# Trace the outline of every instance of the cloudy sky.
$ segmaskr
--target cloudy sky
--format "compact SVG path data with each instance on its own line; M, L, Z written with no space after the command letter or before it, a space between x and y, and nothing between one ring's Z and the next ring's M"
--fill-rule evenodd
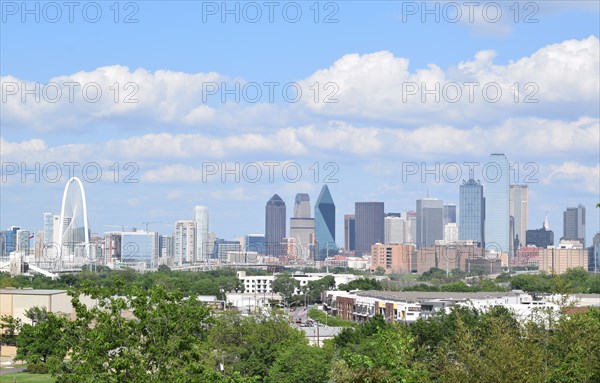
M428 2L425 10L422 2L362 1L334 2L226 2L185 1L103 2L79 2L71 8L61 3L32 2L27 10L20 2L2 1L0 44L2 193L0 227L17 225L35 232L41 229L43 212L59 213L62 191L71 171L84 182L92 231L99 233L114 229L104 225L142 226L143 221L157 221L150 228L165 233L172 232L175 220L192 218L194 204L209 206L210 230L225 238L264 231L264 204L276 192L286 201L291 216L295 193L308 192L314 203L323 184L328 184L337 207L337 240L343 243L343 214L353 213L355 201L384 201L388 213L415 209L415 200L427 195L458 204L458 188L473 166L476 178L484 181L489 153L505 153L510 162L512 183L529 185L529 228L540 228L547 212L552 230L562 236L562 212L567 206L586 205L588 242L599 229L600 173L600 76L599 7L594 1L502 2Z

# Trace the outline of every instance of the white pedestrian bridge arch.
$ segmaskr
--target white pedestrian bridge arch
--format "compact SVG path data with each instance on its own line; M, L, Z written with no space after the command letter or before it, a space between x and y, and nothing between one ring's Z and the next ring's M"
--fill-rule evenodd
M75 253L76 248L83 250L80 255L90 259L90 236L88 221L86 198L82 182L77 177L73 177L68 180L63 193L57 242L61 253L62 261L66 255L72 257Z

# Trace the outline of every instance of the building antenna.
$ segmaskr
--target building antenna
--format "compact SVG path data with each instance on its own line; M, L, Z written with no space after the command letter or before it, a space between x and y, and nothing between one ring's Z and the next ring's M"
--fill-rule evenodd
M469 170L469 177L470 179L474 179L474 170L475 169L471 168Z

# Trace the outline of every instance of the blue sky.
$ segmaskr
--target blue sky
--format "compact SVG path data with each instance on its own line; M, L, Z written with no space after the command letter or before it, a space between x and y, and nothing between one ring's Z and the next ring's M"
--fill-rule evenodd
M403 165L417 163L432 168L454 162L477 161L485 164L490 152L504 152L520 171L520 184L528 171L538 170L530 181L529 228L540 228L546 212L558 238L562 232L562 210L581 203L587 207L588 242L599 229L600 215L594 204L600 200L599 73L599 12L597 2L495 2L480 2L470 23L465 2L457 2L463 14L457 23L447 22L453 14L428 15L422 22L422 2L363 1L319 2L319 22L315 24L314 2L278 2L271 24L263 2L256 2L263 13L258 22L249 24L242 13L238 24L230 14L226 20L205 13L222 2L178 1L120 2L116 24L114 2L98 2L103 14L96 23L87 22L80 11L91 3L81 1L70 24L66 7L55 24L47 21L55 15L45 2L27 2L31 10L39 3L40 23L30 14L22 21L21 2L1 1L0 72L3 84L1 125L2 163L46 164L56 162L99 163L104 177L99 182L85 182L93 232L105 232L105 225L123 224L141 227L142 221L162 221L153 228L167 234L177 219L191 219L194 204L209 206L211 229L224 238L264 230L264 205L274 192L280 194L291 209L296 192L308 192L315 202L330 162L337 165L336 183L329 184L338 211L337 238L342 243L342 215L353 212L353 201L384 200L387 211L414 210L415 200L428 194L457 204L460 180L436 182L430 175L425 183L417 176L402 177ZM55 183L41 177L40 182L5 173L2 182L0 226L20 225L35 232L42 227L42 212L58 212L66 175ZM295 184L278 172L272 183L265 176L257 183L229 178L222 182L215 175L202 179L203 163L260 164L271 161L297 163L304 173ZM221 92L203 97L203 85L257 83L264 92L264 83L297 83L304 91L300 101L292 104L279 96L273 102L221 101ZM20 87L13 95L7 84L63 83L68 80L98 84L103 91L101 102L91 103L78 97L72 103L62 97L58 103L21 101ZM448 102L448 95L439 102L403 93L405 85L463 83L500 84L504 97L495 104L477 94L474 101ZM328 89L320 88L319 101L314 103L311 85L332 83L337 104L323 102ZM303 12L298 22L290 23L282 16L281 9L297 5ZM138 104L124 103L124 83L134 83ZM495 4L501 4L502 15L496 23L483 10L496 11ZM111 84L120 83L119 103L112 102ZM122 177L135 168L137 183L125 183ZM447 2L428 2L429 9L450 9ZM510 94L513 83L519 84L519 103ZM314 178L314 162L322 169L317 183ZM114 182L114 162L119 164L118 183ZM322 22L332 11L337 23ZM122 22L133 11L136 23ZM522 102L528 94L536 103ZM238 2L241 13L247 2ZM132 161L138 168L123 167Z

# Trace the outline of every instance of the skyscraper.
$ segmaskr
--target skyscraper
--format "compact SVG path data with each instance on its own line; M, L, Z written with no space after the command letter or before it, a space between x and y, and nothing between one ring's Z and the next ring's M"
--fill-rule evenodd
M311 218L311 211L310 198L308 194L304 193L298 193L295 198L294 213L294 218Z
M28 230L17 230L16 235L16 251L20 252L24 255L29 255L30 249L31 251L30 241L32 236Z
M456 205L454 204L446 204L444 205L443 206L443 225L445 225L449 223L457 223L456 218Z
M53 241L53 216L55 216L51 213L44 213L43 216L44 222L43 239L43 243L46 245L50 245Z
M484 247L484 230L485 208L485 200L483 194L483 187L480 182L473 179L471 173L471 178L462 184L459 188L459 240L472 240L477 242Z
M209 239L208 235L209 227L209 215L207 207L198 205L194 207L195 216L196 236L195 238L196 242L196 257L195 262L208 262L209 250Z
M443 240L445 244L453 244L457 242L459 229L458 224L454 223L449 223L444 225L444 236Z
M570 207L566 209L563 213L563 238L560 239L571 240L580 240L585 248L585 207L581 204L576 207Z
M404 243L404 232L405 220L397 215L392 215L386 214L384 221L384 245L395 244L400 244Z
M279 195L275 194L271 198L266 204L265 227L265 240L266 250L265 254L269 256L280 257L283 253L283 240L286 236L286 205Z
M294 240L294 252L297 258L302 259L310 259L310 249L314 242L314 231L315 225L314 220L311 216L311 208L309 195L305 193L298 193L295 198L294 217L290 218L290 236L288 236Z
M485 247L489 250L494 250L500 252L508 253L510 249L509 225L509 163L505 155L500 153L491 154L489 162L483 167L483 174L485 181L486 192L485 205Z
M158 233L154 232L137 231L133 232L121 232L121 262L128 266L141 270L146 269L151 270L158 268L159 248L160 246Z
M196 259L196 251L197 247L196 238L196 225L195 221L189 220L182 220L176 222L175 232L173 241L175 262L177 265L181 265L185 263L190 264Z
M249 252L255 252L259 254L265 254L266 249L265 248L265 234L247 234L244 241L245 245L245 250Z
M408 211L402 214L405 220L404 243L409 243L416 244L416 231L417 227L416 222L416 211Z
M372 245L376 243L384 243L384 202L355 202L355 225L356 255L360 256L364 254L370 254Z
M417 247L434 247L436 240L443 240L444 236L443 213L443 201L435 198L425 198L416 201L416 220L417 226L416 239Z
M344 247L345 251L355 251L355 214L349 214L344 216Z
M510 185L509 194L509 213L511 217L514 217L514 221L513 238L511 238L510 246L514 251L510 254L515 254L514 252L520 247L525 246L526 238L526 233L528 226L528 185Z
M324 184L315 205L315 240L317 247L318 258L322 260L329 256L333 255L337 253L337 246L335 242L335 205L331 196L328 186Z
M541 229L533 230L526 230L526 239L525 243L527 246L532 245L538 247L544 248L554 245L554 233L549 228L547 216Z

